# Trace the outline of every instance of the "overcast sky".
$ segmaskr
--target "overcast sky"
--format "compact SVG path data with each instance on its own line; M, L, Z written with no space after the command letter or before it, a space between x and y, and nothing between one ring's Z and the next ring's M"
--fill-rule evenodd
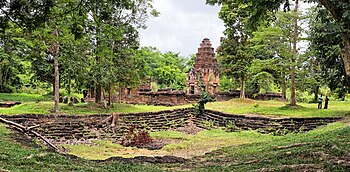
M218 13L221 7L206 5L204 0L154 0L154 6L160 13L160 17L154 17L149 19L146 24L149 28L140 31L140 36L141 46L150 46L157 47L160 51L165 52L169 51L176 52L180 52L181 56L186 56L197 53L197 49L203 38L209 38L215 48L219 45L219 41L223 34L225 28L223 22L218 17Z

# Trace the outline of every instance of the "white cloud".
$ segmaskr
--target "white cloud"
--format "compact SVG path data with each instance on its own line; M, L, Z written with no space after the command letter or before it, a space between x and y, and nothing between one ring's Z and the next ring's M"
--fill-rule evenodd
M162 14L156 18L150 18L147 22L148 29L140 31L141 43L142 46L152 46L156 47L163 52L169 51L180 52L181 55L186 56L197 53L197 49L203 38L209 38L215 49L219 44L219 39L223 36L224 26L222 21L218 17L218 13L221 7L206 5L204 0L154 0L154 7Z

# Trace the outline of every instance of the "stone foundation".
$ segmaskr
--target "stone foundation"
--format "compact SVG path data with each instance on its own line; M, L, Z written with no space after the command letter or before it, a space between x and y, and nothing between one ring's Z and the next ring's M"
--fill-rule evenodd
M183 91L179 90L170 90L165 91L149 92L135 92L135 91L130 94L122 95L121 101L124 103L133 104L147 104L152 105L173 106L182 105L186 104L195 103L199 101L201 97L201 94L187 94ZM266 100L281 99L282 95L278 93L261 93L257 94L247 94L246 97L257 100ZM240 92L234 91L236 92L221 92L214 95L216 101L226 101L235 98L239 98Z
M2 115L2 117L28 127L39 125L35 130L44 136L50 139L103 139L110 138L117 139L127 133L130 127L134 125L139 129L144 129L148 131L154 131L167 130L171 128L175 128L184 126L186 121L193 111L192 109L178 109L176 110L170 110L157 112L139 113L119 114L119 118L116 121L116 127L112 128L111 125L112 121L111 114L78 115L49 115L29 114L8 116Z
M170 110L157 112L139 113L120 114L116 123L116 127L111 127L112 119L110 114L82 115L38 115L30 114L9 116L7 115L0 115L2 117L28 127L31 126L38 126L35 130L47 138L59 140L80 139L107 139L105 138L118 139L128 132L129 128L134 125L139 129L144 129L148 131L157 131L166 130L179 127L183 127L188 119L192 116L195 124L201 128L224 127L233 131L238 130L256 130L262 133L284 134L290 132L302 132L312 130L319 126L340 120L342 118L270 118L255 116L236 115L209 110L205 110L203 115L199 116L194 116L194 109L190 108L183 108L185 109Z
M256 130L260 132L265 134L270 133L277 135L282 135L291 132L303 132L312 130L319 126L326 125L329 123L336 122L342 118L270 118L258 116L235 115L216 111L209 110L205 110L202 116L197 116L195 123L198 126L203 128L218 127L225 127L234 131L237 130Z

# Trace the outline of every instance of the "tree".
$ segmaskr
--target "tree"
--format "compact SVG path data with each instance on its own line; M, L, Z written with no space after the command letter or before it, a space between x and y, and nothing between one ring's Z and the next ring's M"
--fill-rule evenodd
M185 81L186 75L188 68L187 59L179 55L179 53L170 52L162 53L155 48L151 47L142 47L138 52L138 58L142 59L143 63L143 70L142 68L143 73L142 77L145 79L146 78L156 82L161 88L165 88L169 87L177 89L183 89L185 86Z
M246 18L243 26L246 31L255 31L258 27L262 25L266 25L266 21L272 20L271 15L269 12L270 8L274 10L278 9L280 4L273 2L258 1L242 0L236 0L232 1L224 0L207 0L207 3L212 4L212 5L217 3L223 5L222 10L226 5L234 13L239 15L237 16L244 16L244 13ZM298 34L298 0L296 0L295 3L294 15L293 50L294 54L291 59L291 68L290 72L291 78L291 105L294 106L296 105L295 84L295 65L297 54L297 50L296 46ZM228 19L235 15L233 15L230 13L224 13L225 17L220 18ZM286 4L286 8L289 8L289 3L287 0ZM236 19L232 19L231 23ZM256 5L263 5L261 7ZM224 21L226 24L225 20ZM220 17L220 13L219 16Z
M343 61L346 74L350 76L350 35L347 30L350 30L350 3L346 0L310 0L307 2L316 2L324 6L332 16L336 23L340 24L341 30L341 38L342 42L340 44L341 51L342 57L341 55ZM250 4L244 9L250 12L249 25L250 28L257 28L257 27L261 21L266 20L269 16L271 12L278 11L281 5L284 5L284 10L289 10L290 8L289 0L269 0L265 1L247 0L206 0L207 4L211 4L212 5L216 4L235 3L241 3Z
M30 42L26 41L23 37L22 29L18 27L13 23L9 22L6 27L0 29L0 92L5 92L9 93L14 91L22 86L20 79L17 75L22 74L25 72L21 59L25 56L28 49L31 45Z
M225 39L221 42L220 48L218 54L219 55L218 60L220 65L222 69L222 73L228 76L232 77L239 78L241 82L240 89L241 90L240 94L240 98L245 98L245 87L246 81L248 78L249 70L252 60L253 60L253 56L251 52L247 46L247 42L241 42L237 36L235 39L231 40L229 38Z
M102 87L110 87L112 82L125 82L122 75L117 75L128 73L127 71L131 71L132 67L128 66L122 67L126 64L131 64L132 58L130 52L131 49L138 49L138 33L137 29L145 28L145 22L147 18L148 10L152 8L150 0L140 0L130 1L126 0L120 1L115 0L111 1L103 0L105 1L90 1L85 4L88 8L86 11L89 16L88 21L90 24L88 29L91 42L93 46L92 55L95 59L92 63L92 74L96 88L95 102L100 104L102 96Z
M343 98L346 91L347 91L346 87L350 88L350 76L346 75L342 61L340 44L341 44L342 31L341 27L332 17L327 10L321 7L317 7L312 9L309 14L310 18L309 25L310 29L309 34L309 38L310 42L309 51L313 53L314 61L318 63L319 68L318 72L320 76L319 83L321 81L329 87L333 91L338 92L339 98Z
M27 49L34 50L27 54L35 56L36 60L33 62L42 62L42 57L47 58L46 56L53 58L54 68L53 66L54 74L54 108L53 112L55 113L59 112L59 72L58 68L59 64L58 59L60 55L59 51L61 46L62 40L65 39L71 35L72 31L65 27L65 26L70 24L74 12L78 12L82 1L79 2L74 0L62 1L57 1L4 1L0 4L1 10L0 22L5 23L4 27L8 27L7 23L10 21L20 27L26 35L26 40L32 38L33 43L41 46L35 47L33 46ZM42 66L46 65L42 63L33 63L35 69L35 64ZM49 76L51 75L44 74L43 76ZM26 52L22 53L26 55ZM37 77L42 78L42 76Z
M293 38L292 44L293 46L293 51L292 49L293 54L291 60L291 69L290 73L291 77L291 88L290 86L291 92L291 100L290 105L292 106L296 106L296 97L295 90L296 92L295 83L295 65L298 53L297 51L297 47L298 29L298 12L299 0L295 0L294 17L294 21Z
M241 90L240 97L245 99L245 83L248 77L248 70L252 60L253 56L249 44L248 39L252 31L246 27L248 20L249 13L243 9L245 9L247 4L242 4L234 2L230 4L223 4L221 9L219 13L219 18L223 20L226 28L225 33L227 37L222 39L220 47L218 52L219 58L219 62L223 69L222 71L224 74L240 78L241 82Z
M291 36L292 30L292 20L294 15L288 11L287 13L281 12L277 12L275 20L267 27L263 26L259 27L257 31L253 32L253 36L250 40L253 45L254 54L257 59L253 62L255 63L252 68L254 75L258 75L260 76L259 72L266 72L270 73L281 86L282 91L282 95L285 100L286 96L286 80L290 65L291 53L291 44L292 40Z

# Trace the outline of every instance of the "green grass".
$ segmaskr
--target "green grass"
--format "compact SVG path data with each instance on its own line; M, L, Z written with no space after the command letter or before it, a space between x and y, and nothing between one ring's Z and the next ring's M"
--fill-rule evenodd
M184 106L165 107L163 106L141 105L137 105L121 104L115 103L113 108L105 109L93 103L80 103L73 106L69 106L60 102L60 112L64 114L91 114L110 113L114 112L123 113L149 112L165 110L170 110L178 108L190 107L190 105ZM26 102L19 105L17 105L10 108L0 108L0 114L47 114L53 112L53 102L37 102L39 103L31 102Z
M239 142L239 144L234 144L226 146L209 154L197 157L183 164L149 164L145 165L127 164L112 162L99 163L82 159L71 159L45 150L41 148L26 147L12 141L9 136L9 130L4 127L4 125L0 125L0 170L21 171L146 171L162 171L166 169L177 170L206 171L253 171L265 169L265 171L302 171L306 169L297 168L294 166L305 164L312 164L308 168L314 171L321 169L325 171L347 171L346 167L337 163L342 161L349 162L350 142L350 125L342 122L336 122L302 134L290 134L283 136L275 136L259 134L253 131L249 131L233 133L228 133L218 130L203 131L194 136L183 135L175 132L168 132L152 133L153 137L164 138L184 138L184 141L192 141L193 143L188 145L191 149L185 149L181 146L171 148L177 150L191 151L192 146L197 146L210 145L208 138L219 140L221 138L227 142ZM108 153L103 151L107 148L117 153L121 146L107 141L95 141L94 146L102 147L105 149L94 150L91 145L82 151L86 153L93 153L101 155L108 155Z
M176 131L167 131L151 132L151 137L158 139L166 139L171 142L171 143L158 150L151 150L141 149L134 147L124 147L118 144L114 144L109 141L99 141L92 145L64 145L64 147L70 149L69 153L83 158L97 160L102 160L110 157L117 156L126 158L138 156L162 156L169 155L187 158L191 158L196 156L200 156L217 149L228 146L235 146L250 143L255 143L274 139L275 137L271 135L265 135L252 131L247 131L231 133L218 129L211 130L205 130L193 135L186 134Z
M346 163L350 161L349 152L350 154L350 127L344 123L338 122L339 123L334 123L303 134L291 134L273 139L273 140L260 143L247 144L233 147L226 147L201 158L201 164L197 164L196 171L258 171L264 169L267 171L303 171L303 169L296 168L295 165L306 164L314 164L309 168L316 172L318 168L327 171L348 171L349 169L343 165L337 163L344 159Z
M74 159L63 156L53 152L49 152L41 148L37 148L27 147L13 141L11 139L9 135L10 131L6 129L4 125L0 124L0 171L4 171L19 172L54 171L62 172L67 171L94 171L98 172L103 171L135 171L137 172L142 171L146 172L159 171L163 171L153 165L147 165L127 164L116 162L109 162L99 163L78 158L79 159Z
M205 108L234 114L254 114L266 116L277 117L345 117L350 116L350 102L346 102L334 101L329 102L329 109L317 109L317 104L311 103L298 103L298 106L294 107L289 106L286 102L281 102L273 100L267 101L259 101L248 99L233 99L229 101L219 102L213 102L206 104Z
M0 102L3 101L11 101L28 102L33 102L40 101L44 100L44 96L36 94L17 93L0 93Z

